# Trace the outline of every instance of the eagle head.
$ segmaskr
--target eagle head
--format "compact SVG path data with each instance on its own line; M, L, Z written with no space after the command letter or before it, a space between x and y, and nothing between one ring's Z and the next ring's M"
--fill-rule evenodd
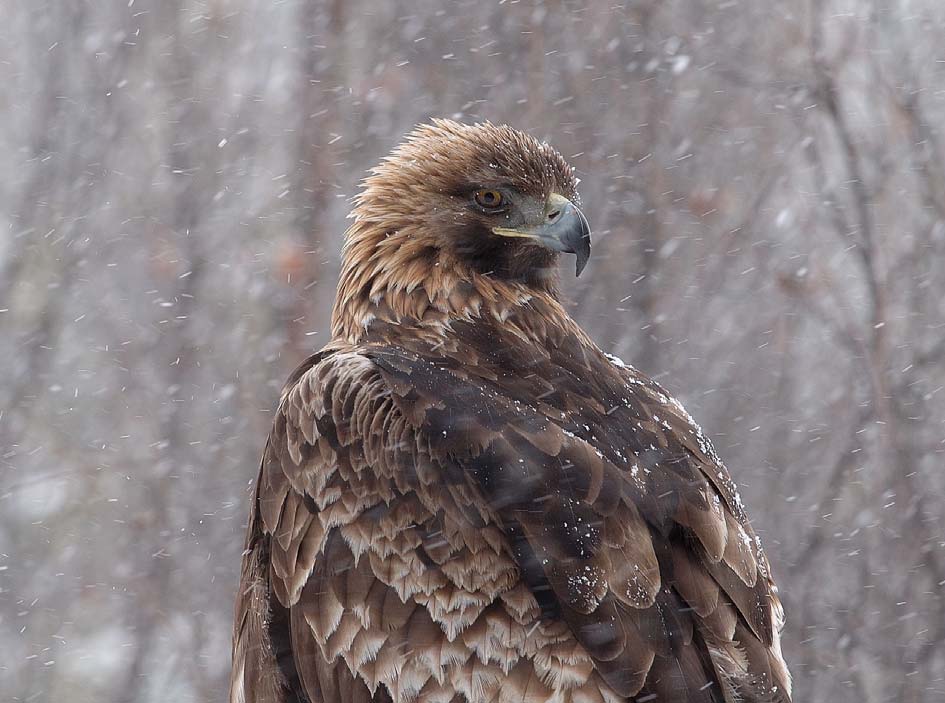
M428 264L552 289L557 278L557 258L561 251L576 254L578 276L591 254L588 222L578 207L577 182L572 169L555 149L530 136L503 125L484 123L468 125L438 118L415 129L365 180L363 192L356 198L353 233L383 232L383 240L375 243L388 254L372 252L373 260L386 265L416 265L418 259L425 259Z

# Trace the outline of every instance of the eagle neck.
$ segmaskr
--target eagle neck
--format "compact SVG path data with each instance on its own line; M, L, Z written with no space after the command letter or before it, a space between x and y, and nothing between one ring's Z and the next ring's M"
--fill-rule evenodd
M574 324L559 303L556 291L534 288L520 282L506 281L466 269L460 262L452 261L435 248L414 242L408 237L383 233L359 231L356 223L346 242L332 317L332 337L356 345L373 336L372 331L393 326L422 329L425 335L446 338L457 322L483 322L516 325L516 321L525 317L541 317L568 327Z

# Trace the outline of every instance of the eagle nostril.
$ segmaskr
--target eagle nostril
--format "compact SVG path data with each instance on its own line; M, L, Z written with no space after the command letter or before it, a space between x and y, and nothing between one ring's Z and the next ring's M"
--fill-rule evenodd
M547 217L548 221L552 223L558 219L561 214L560 208L548 213Z

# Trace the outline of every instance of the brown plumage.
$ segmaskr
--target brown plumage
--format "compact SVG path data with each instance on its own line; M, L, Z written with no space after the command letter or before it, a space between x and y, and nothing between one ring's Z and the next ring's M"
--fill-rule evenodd
M790 679L779 649L783 614L765 555L746 518L734 484L710 444L682 407L651 380L599 350L558 303L555 271L559 250L587 254L587 225L576 206L575 178L553 149L507 127L437 121L419 128L370 175L353 211L333 317L331 343L301 364L284 388L254 496L236 610L231 703L414 701L420 703L557 703L790 701Z

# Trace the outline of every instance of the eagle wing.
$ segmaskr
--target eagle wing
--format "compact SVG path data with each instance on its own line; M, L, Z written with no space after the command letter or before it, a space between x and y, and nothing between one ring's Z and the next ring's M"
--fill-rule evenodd
M598 680L602 690L635 700L789 701L789 680L778 650L780 607L763 552L747 521L729 475L689 416L654 383L609 361L583 339L566 334L545 350L495 328L493 334L457 329L459 343L428 348L420 336L407 343L322 352L303 364L286 386L259 472L236 612L231 703L299 701L356 703L407 699L457 701L487 699L491 690L518 701L546 701L553 681ZM560 647L562 623L582 649L552 660L557 668L503 658L503 652L525 652L532 638ZM522 627L531 620L543 623L538 631Z
M363 703L374 700L373 692L345 666L332 666L319 650L338 652L338 641L346 638L349 649L354 644L346 633L352 629L342 614L362 572L353 566L353 554L340 539L332 520L358 503L350 494L338 495L343 475L367 468L363 458L339 457L340 441L351 433L356 417L371 418L379 403L369 366L361 357L320 353L308 358L286 383L270 437L265 448L255 488L235 612L230 703L338 702ZM366 436L380 436L380 428L368 427ZM363 609L369 595L361 589L359 603Z
M519 584L518 569L501 528L492 521L459 467L437 451L398 406L378 366L360 350L333 350L312 357L291 377L284 390L257 481L236 611L230 703L410 701L449 703L486 700L543 703L553 694L532 663L517 656L536 641L535 649L547 655L542 671L597 690L606 687L586 654L573 652L563 628L551 624L529 629L523 623L536 623L541 615L526 586ZM599 695L588 703L611 703Z
M764 552L746 517L734 484L710 443L683 408L652 380L602 353L578 332L563 332L543 348L505 326L458 323L455 345L377 350L368 354L381 368L399 409L423 434L434 456L450 457L503 528L523 578L548 618L564 621L595 662L595 667L618 694L638 700L735 701L790 701L790 678L780 653L779 636L784 617Z

